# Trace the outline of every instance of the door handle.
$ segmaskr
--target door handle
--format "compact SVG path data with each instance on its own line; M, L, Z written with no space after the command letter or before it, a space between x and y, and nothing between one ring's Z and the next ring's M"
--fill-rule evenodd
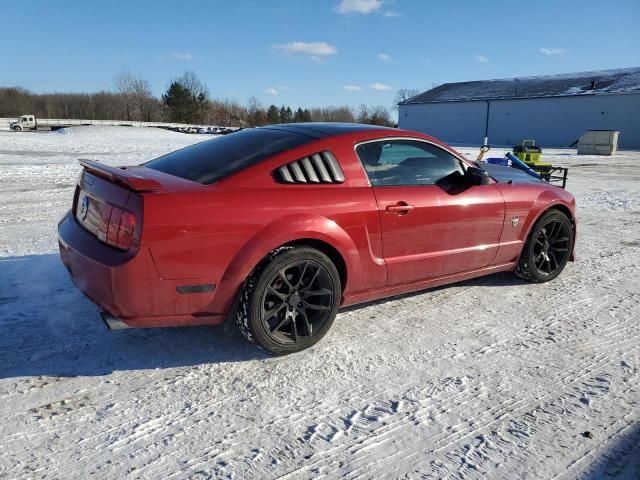
M413 205L410 205L405 202L401 201L396 204L392 205L388 205L385 210L389 213L395 213L399 215L405 215L409 213L414 207Z

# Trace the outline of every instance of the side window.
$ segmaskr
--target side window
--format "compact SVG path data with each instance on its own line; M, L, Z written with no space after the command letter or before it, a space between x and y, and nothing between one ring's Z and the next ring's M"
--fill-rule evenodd
M372 186L432 185L450 185L459 181L464 177L464 169L461 161L451 154L436 146L425 142L410 140L400 139L396 140L385 140L366 143L360 145L356 148L356 152L366 171Z

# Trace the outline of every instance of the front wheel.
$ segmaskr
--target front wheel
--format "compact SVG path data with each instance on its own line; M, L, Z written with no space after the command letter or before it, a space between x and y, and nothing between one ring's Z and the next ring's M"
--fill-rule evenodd
M522 278L535 282L544 282L549 281L557 277L565 267L569 259L574 238L573 226L567 215L558 210L551 210L543 215L534 225L521 254L515 273Z
M22 131L22 127L18 126L16 126L13 128L14 132L18 132Z
M249 277L242 288L236 318L239 327L244 336L262 348L274 354L281 355L297 352L315 344L327 333L335 318L341 297L341 286L340 277L334 264L326 255L315 249L307 247L283 247L273 252Z

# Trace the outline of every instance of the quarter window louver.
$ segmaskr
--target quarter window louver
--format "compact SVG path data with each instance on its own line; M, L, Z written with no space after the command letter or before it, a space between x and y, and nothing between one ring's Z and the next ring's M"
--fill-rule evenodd
M345 179L344 175L336 158L331 151L323 151L289 163L280 167L274 172L277 180L281 183L286 183L303 184L308 183L312 184L325 183L343 183Z

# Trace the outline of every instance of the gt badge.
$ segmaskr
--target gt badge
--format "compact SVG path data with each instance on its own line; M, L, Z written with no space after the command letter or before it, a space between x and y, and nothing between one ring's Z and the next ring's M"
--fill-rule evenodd
M514 228L518 225L519 221L519 217L517 216L513 216L511 221L512 225Z

